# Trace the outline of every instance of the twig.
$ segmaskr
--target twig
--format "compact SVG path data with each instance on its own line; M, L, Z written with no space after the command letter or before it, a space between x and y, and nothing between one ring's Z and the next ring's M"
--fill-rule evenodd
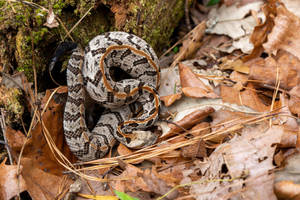
M94 6L91 6L88 10L80 19L67 33L67 35L71 35L70 34L79 24L86 16L91 10ZM65 40L66 36L62 39Z
M189 14L189 0L185 0L185 21L189 32L191 29L191 24Z
M16 11L14 7L11 2L11 0L7 0L12 9L15 14L16 12Z
M166 51L161 55L159 59L160 59L170 52L170 51L184 40L187 36L186 34L185 36L180 39L172 46Z
M7 141L6 134L6 127L4 113L3 108L0 109L1 111L1 115L0 122L3 135L5 147L6 147L7 152L10 164L13 164L13 162L11 154L10 148Z

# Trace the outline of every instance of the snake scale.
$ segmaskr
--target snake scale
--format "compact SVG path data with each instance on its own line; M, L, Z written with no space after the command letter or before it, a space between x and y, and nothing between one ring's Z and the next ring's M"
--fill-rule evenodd
M109 32L92 39L84 50L79 47L75 48L68 62L67 73L68 96L65 107L63 124L66 141L72 152L82 161L89 161L103 157L113 146L116 140L130 148L141 148L152 144L156 142L157 136L150 131L145 130L157 121L160 107L160 101L156 91L158 89L160 80L160 71L158 63L158 59L153 49L143 40L135 35L123 32ZM88 130L85 120L85 107L86 95L90 96L97 103L106 108L97 122L93 130ZM110 68L119 68L129 74L131 78L115 81L110 72Z

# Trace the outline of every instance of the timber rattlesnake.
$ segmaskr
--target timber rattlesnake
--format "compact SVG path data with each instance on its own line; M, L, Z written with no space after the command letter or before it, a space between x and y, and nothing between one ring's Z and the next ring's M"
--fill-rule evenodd
M113 146L115 139L131 148L140 148L152 144L156 141L157 137L153 132L143 130L152 125L157 121L160 104L159 98L156 92L159 86L160 78L160 70L158 64L158 59L152 48L142 39L134 35L123 32L109 32L105 34L97 36L90 41L84 52L81 48L77 47L73 52L68 63L67 72L68 96L65 108L64 117L64 132L67 143L74 154L82 161L88 161L103 157L110 149ZM84 104L87 94L98 103L107 108L101 116L93 130L89 131L85 122L85 108ZM110 68L120 68L133 78L118 81L114 81L110 74ZM142 107L142 111L138 114L135 113Z

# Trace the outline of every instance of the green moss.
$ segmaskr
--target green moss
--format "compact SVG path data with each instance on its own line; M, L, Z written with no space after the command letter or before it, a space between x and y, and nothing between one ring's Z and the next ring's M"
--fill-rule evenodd
M6 123L11 124L11 123L16 122L22 117L24 110L24 109L21 103L20 104L20 100L22 93L19 89L15 88L9 88L1 87L0 90L0 107L3 107L7 113L6 118Z
M136 0L129 5L129 9L131 13L128 15L132 16L128 21L124 27L124 31L133 33L140 36L150 44L159 54L165 46L169 46L169 39L172 34L174 30L176 25L184 14L184 0L175 0L171 3L165 1L157 0L150 1L144 0ZM138 17L140 23L137 24ZM173 4L171 9L169 6ZM140 13L142 9L143 13ZM153 13L157 13L154 16ZM172 21L172 23L169 22Z
M57 0L56 1L55 0L53 5L52 9L53 7L53 12L58 15L60 15L62 11L62 9L66 7L67 5L64 0Z
M44 27L44 28L39 29L38 31L34 31L32 32L34 44L36 45L39 44L40 41L44 39L44 36L48 33L48 29ZM31 41L31 38L30 39Z
M40 9L26 5L25 6L18 2L14 2L10 4L5 0L0 0L0 15L0 19L3 23L0 26L0 38L7 38L6 34L7 30L14 30L15 31L8 42L4 40L0 41L0 45L4 50L0 50L0 59L2 63L6 56L7 63L14 59L17 63L17 70L24 71L30 82L33 78L32 71L32 54L34 54L34 60L38 74L46 69L48 64L50 55L61 40L65 39L66 34L62 26L50 29L44 26L48 13ZM125 25L121 30L139 35L154 47L158 54L165 46L169 45L169 39L177 23L184 14L184 0L170 0L166 1L160 0L118 0L117 2L126 7L128 11ZM80 43L83 47L95 36L107 31L117 29L111 24L114 19L112 13L100 6L96 9L92 9L90 13L86 16L72 32L71 34L75 42ZM52 6L54 14L58 16L63 22L67 29L70 30L90 8L95 6L95 0L54 0L50 2L45 0L39 0L34 2L48 9ZM108 8L117 1L102 0L100 2L105 4ZM33 50L31 40L33 40L34 46L34 53ZM16 12L11 9L11 4ZM7 49L7 45L12 45Z

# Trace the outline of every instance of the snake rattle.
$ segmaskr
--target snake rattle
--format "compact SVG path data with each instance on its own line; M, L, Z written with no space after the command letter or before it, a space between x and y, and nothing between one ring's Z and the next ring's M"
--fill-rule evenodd
M116 140L130 148L141 148L155 143L157 138L155 134L145 129L151 126L157 121L160 107L160 101L156 90L158 89L160 80L160 70L158 64L158 59L153 49L142 39L134 35L123 32L109 32L105 34L97 36L91 40L84 51L79 47L74 50L69 60L67 70L67 75L68 95L65 107L63 125L65 138L68 145L71 150L80 160L85 161L95 160L104 156L113 146ZM106 108L106 109L91 132L87 127L85 120L85 95L89 96L97 103ZM119 68L129 74L131 78L117 81L110 75L110 68Z

